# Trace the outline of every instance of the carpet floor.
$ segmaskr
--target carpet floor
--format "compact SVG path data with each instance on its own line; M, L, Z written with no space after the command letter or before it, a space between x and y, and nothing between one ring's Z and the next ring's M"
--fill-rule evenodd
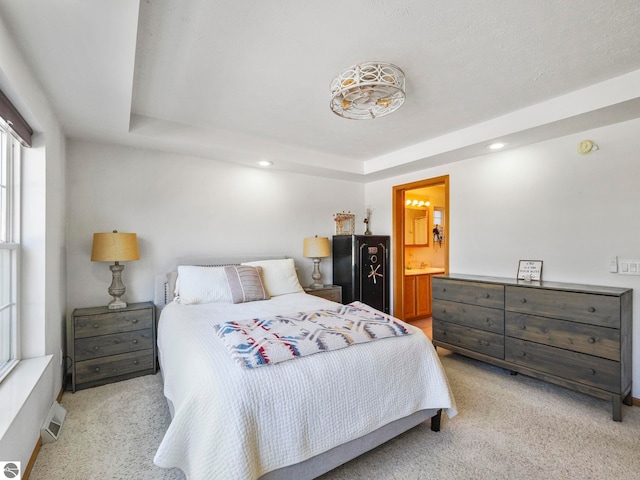
M438 433L431 432L427 422L348 463L322 476L322 480L367 480L488 479L513 480L566 479L601 480L640 477L640 408L624 406L622 423L612 421L610 403L521 375L512 376L504 370L440 350L439 352L457 402L459 414L451 420L443 416L442 430ZM58 441L42 446L30 476L30 480L91 480L95 479L184 480L184 475L178 469L164 470L153 465L153 456L170 421L169 413L162 392L162 380L159 373L64 395L61 402L68 412Z

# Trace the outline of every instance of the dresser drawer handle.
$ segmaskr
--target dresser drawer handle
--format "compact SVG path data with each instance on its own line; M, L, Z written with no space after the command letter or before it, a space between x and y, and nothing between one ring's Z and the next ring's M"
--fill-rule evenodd
M134 363L136 365L139 363L138 360L134 360L133 364Z
M138 321L138 319L134 319L133 318L132 323L136 324Z
M597 310L593 307L589 307L588 310L591 313L595 312Z
M491 318L489 317L488 316L485 320L486 323L490 323L491 322Z
M593 337L589 337L588 339L588 343L591 343L592 344L596 342L596 339Z
M521 303L526 303L527 299L526 301L526 298L522 298L521 301Z
M96 367L94 370L96 373L99 372L100 372L100 367Z
M480 340L478 343L483 346L489 346L489 342L484 340Z
M92 326L95 328L99 328L99 323L98 325L97 323Z
M96 345L95 347L94 345L94 350L96 350L96 351L100 349L100 347Z
M522 324L521 327L522 330L525 330L526 329L526 325L524 324Z
M595 375L596 373L597 372L593 369L590 369L590 372L588 372L592 375Z
M484 297L487 298L491 297L490 296L490 294L489 293L485 293Z
M132 342L133 344L137 344L138 342L138 340L137 339L133 339Z

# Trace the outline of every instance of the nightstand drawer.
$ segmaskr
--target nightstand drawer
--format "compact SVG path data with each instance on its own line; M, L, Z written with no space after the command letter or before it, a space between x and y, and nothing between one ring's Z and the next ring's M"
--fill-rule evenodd
M309 288L305 288L305 292L308 294L329 300L334 302L341 303L342 301L342 286L324 286L326 287L315 289Z
M81 384L118 376L144 370L150 370L154 368L154 358L153 349L121 354L78 362L75 364L76 384Z
M153 333L151 329L130 332L83 338L75 341L75 355L76 361L81 361L89 359L153 348Z
M139 310L119 311L111 311L107 313L95 315L77 316L74 319L76 339L94 336L138 330L151 328L153 321L153 309L137 309Z

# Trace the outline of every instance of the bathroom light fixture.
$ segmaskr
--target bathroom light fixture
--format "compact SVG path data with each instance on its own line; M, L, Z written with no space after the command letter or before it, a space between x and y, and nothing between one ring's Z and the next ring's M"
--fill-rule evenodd
M406 206L419 207L426 207L430 206L430 201L419 200L415 199L414 200L408 199L404 202Z
M328 237L322 237L314 236L316 237L305 238L303 245L303 256L309 258L313 258L314 268L312 275L313 283L309 286L314 289L324 287L321 281L322 277L320 270L320 262L322 258L330 256L330 249Z
M140 259L136 233L119 233L115 230L111 233L94 233L93 238L91 257L91 261L108 262L114 261L114 264L109 267L112 273L112 282L108 289L108 293L115 298L108 305L108 309L117 309L126 307L127 305L120 297L125 294L126 289L122 279L122 272L124 269L124 265L120 265L120 261L131 261Z
M378 62L363 62L350 67L338 73L331 83L331 93L330 108L335 114L344 118L360 120L373 119L388 115L401 107L405 100L405 76L402 70L393 64Z
M488 149L493 150L498 150L503 148L508 145L506 144L508 143L500 142L494 142L496 143L489 144L487 147Z

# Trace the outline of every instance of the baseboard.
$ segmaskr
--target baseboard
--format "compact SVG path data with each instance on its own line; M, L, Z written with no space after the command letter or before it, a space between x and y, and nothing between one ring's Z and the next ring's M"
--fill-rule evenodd
M32 469L34 465L42 445L42 437L38 437L38 441L37 441L31 456L27 465L22 474L22 480L28 480ZM56 399L58 403L60 402L64 391L64 385L60 390L60 391Z

